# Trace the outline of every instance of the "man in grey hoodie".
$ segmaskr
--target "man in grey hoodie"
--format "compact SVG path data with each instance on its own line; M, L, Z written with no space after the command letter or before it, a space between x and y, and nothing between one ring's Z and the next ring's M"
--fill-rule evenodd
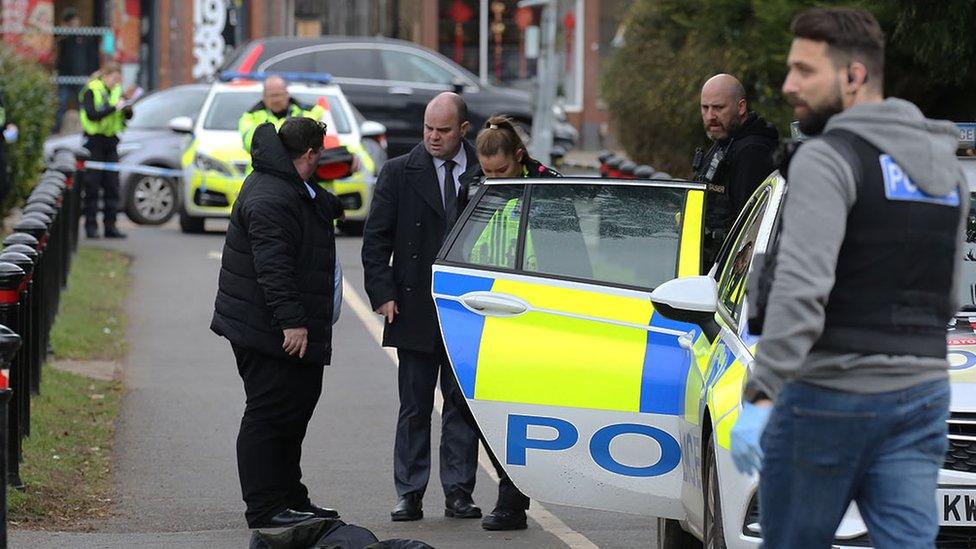
M791 162L778 251L765 313L765 325L743 396L743 407L732 433L732 454L737 467L746 474L761 469L759 495L762 534L767 547L829 547L850 501L856 501L876 547L932 547L938 531L935 491L947 444L946 422L950 397L946 353L946 325L958 308L956 293L969 192L955 154L958 136L952 123L926 119L912 103L883 96L884 36L875 18L864 10L812 9L796 16L783 93L794 107L802 132L817 137L802 145Z

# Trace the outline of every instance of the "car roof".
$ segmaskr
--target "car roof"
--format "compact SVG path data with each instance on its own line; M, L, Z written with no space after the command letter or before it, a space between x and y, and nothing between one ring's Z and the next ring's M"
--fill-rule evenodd
M413 42L399 39L380 37L356 36L332 36L305 38L280 36L263 38L255 40L251 44L263 43L266 49L272 49L284 48L281 50L298 47L327 44L356 43L381 44L386 44L410 46L419 49L424 49L423 47ZM277 51L274 53L281 53Z
M629 186L652 186L672 188L683 188L691 190L706 190L703 183L677 179L629 179L607 178L595 176L566 176L555 178L499 178L485 179L484 184L488 186L499 185L512 185L563 184Z
M215 91L244 92L263 91L263 85L260 81L248 80L238 80L229 82L216 82L212 85ZM338 85L332 84L309 83L303 82L291 82L287 84L287 89L291 92L330 92L334 94L342 94L341 89Z

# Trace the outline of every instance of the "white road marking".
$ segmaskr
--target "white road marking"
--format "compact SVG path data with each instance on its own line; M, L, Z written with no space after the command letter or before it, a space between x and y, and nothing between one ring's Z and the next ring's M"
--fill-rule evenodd
M560 519L547 510L540 502L533 501L532 506L526 513L545 530L555 536L572 549L598 549L597 545L592 542L582 534L573 530ZM383 326L382 317L374 312L344 278L343 283L343 301L356 315L367 329L371 336L387 355L395 367L399 367L395 349L381 346ZM493 467L485 451L480 448L479 455L479 462L481 466L495 482L499 481ZM443 402L443 398L438 387L435 393L435 409L441 414Z

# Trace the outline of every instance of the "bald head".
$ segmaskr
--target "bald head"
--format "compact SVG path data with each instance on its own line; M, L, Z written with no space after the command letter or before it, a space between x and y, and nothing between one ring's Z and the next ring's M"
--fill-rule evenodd
M262 98L266 108L273 112L281 112L287 108L290 98L285 80L279 76L270 76L264 80Z
M703 123L706 133L711 140L726 139L731 132L741 126L748 116L748 108L745 97L745 89L739 80L728 74L718 74L708 79L702 87L700 104Z
M469 127L466 104L458 94L451 92L444 92L434 97L427 105L424 116L424 130L423 139L425 147L432 156L442 159L450 159L454 157Z

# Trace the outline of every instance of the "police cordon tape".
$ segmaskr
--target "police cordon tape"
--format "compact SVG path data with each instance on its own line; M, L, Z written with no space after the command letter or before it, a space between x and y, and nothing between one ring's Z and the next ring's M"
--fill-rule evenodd
M84 168L94 170L137 173L147 175L156 175L164 177L179 177L183 175L183 171L179 170L146 165L124 164L114 162L84 161Z
M155 175L163 177L182 177L184 174L183 170L180 170L147 165L125 164L114 162L89 161L84 162L85 169L134 173L148 175ZM367 184L375 184L377 178L374 176L363 177L361 182Z

